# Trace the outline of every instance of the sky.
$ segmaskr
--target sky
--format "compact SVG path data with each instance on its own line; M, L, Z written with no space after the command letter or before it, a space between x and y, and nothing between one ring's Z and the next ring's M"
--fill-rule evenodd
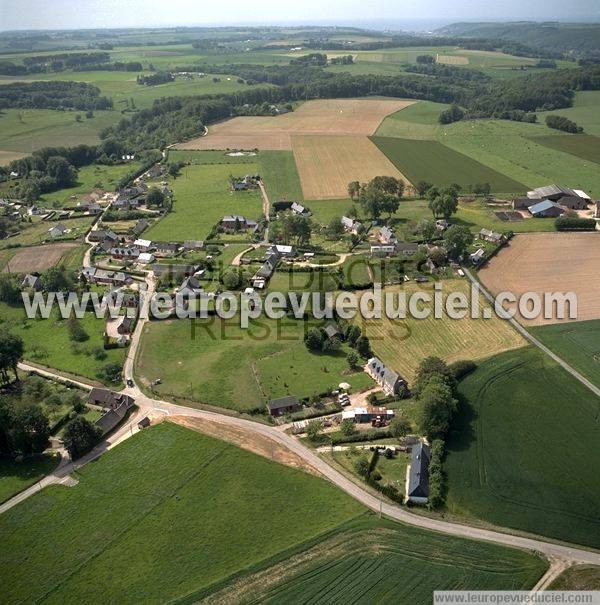
M456 0L297 0L122 0L0 0L0 30L147 27L180 25L195 26L199 25L346 24L410 29L410 23L414 22L414 29L427 29L432 25L464 20L529 20L591 21L600 22L600 2L593 0Z

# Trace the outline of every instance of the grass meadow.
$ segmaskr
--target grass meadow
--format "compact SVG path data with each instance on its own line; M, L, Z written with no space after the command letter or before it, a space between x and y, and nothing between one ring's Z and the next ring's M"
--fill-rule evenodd
M600 320L589 320L591 321L570 322L531 328L530 330L534 336L540 340L555 353L561 357L592 382L600 387Z
M75 487L51 486L0 517L0 533L4 536L0 558L3 598L10 602L33 602L43 600L49 603L85 602L110 603L169 602L208 587L240 571L334 529L365 511L363 507L328 483L299 470L288 468L240 449L173 424L167 423L147 429L104 455L101 459L80 469L75 475L79 482ZM115 573L115 569L128 570L124 573Z
M303 201L303 195L300 180L292 151L261 151L259 155L260 171L271 203L279 200L298 201Z
M460 383L459 390L463 400L447 445L446 469L448 480L447 506L452 513L481 519L497 525L595 548L600 547L600 481L597 471L600 461L598 414L600 410L600 400L565 371L535 348L527 347L499 355L483 363Z
M24 246L46 243L65 241L70 241L78 239L84 236L91 226L93 221L93 217L85 216L80 218L61 220L60 224L71 230L62 237L54 239L50 237L48 230L59 222L42 221L38 218L33 218L32 223L20 223L21 230L17 235L0 241L0 249L17 244Z
M38 456L27 457L21 462L16 462L11 459L0 457L0 503L4 502L25 489L31 486L53 470L57 465L59 461L58 457L51 455L43 454Z
M267 400L290 394L302 398L337 387L340 382L348 382L357 390L372 385L371 379L362 371L348 373L345 347L333 354L316 354L308 352L303 341L305 325L302 321L286 319L278 321L263 317L251 322L248 329L241 329L238 318L227 320L216 318L203 320L172 320L150 322L145 329L136 363L136 374L146 386L153 380L160 377L162 383L152 388L158 396L175 396L210 405L244 411L261 408Z
M592 135L580 134L576 135L560 135L537 137L535 142L555 150L573 155L583 160L600 164L600 137Z
M231 192L229 188L229 176L233 173L236 177L259 172L259 164L254 163L241 165L230 164L216 165L191 165L183 168L180 175L172 183L173 196L174 201L172 211L165 217L153 225L144 236L154 240L183 241L189 239L204 240L214 225L220 221L225 215L238 214L250 219L259 220L262 215L262 196L258 190L237 192ZM251 241L251 233L246 236Z

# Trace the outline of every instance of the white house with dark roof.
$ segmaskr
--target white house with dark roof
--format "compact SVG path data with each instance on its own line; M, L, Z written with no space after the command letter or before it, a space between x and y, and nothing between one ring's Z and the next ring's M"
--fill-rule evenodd
M42 282L40 276L34 273L29 273L24 276L21 284L21 288L26 289L31 289L36 291L41 290L42 286Z
M406 381L401 378L399 374L383 364L381 360L376 357L372 357L367 362L365 369L366 373L372 377L387 395L394 396L399 395L400 389L406 385Z
M343 216L341 219L341 223L345 230L357 236L361 227L361 223L349 217Z

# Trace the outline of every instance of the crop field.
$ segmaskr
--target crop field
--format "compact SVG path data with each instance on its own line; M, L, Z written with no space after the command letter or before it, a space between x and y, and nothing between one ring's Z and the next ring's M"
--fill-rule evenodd
M453 537L427 532L389 521L368 517L349 522L305 550L293 553L285 560L240 578L231 585L206 597L202 603L212 602L315 603L413 603L417 605L430 604L433 590L492 590L525 589L532 586L545 570L546 564L531 554L521 551L504 549L484 542L469 542Z
M419 363L427 356L437 355L449 363L465 359L481 360L503 351L522 347L525 343L524 339L505 321L494 315L489 319L471 318L469 314L463 319L450 319L444 311L443 317L435 320L432 314L424 319L409 318L392 320L384 316L381 320L355 320L361 322L371 342L372 348L377 355L410 382ZM407 297L418 291L424 291L433 298L433 284L417 284L410 282L403 286L386 288L386 292L407 292ZM446 280L442 291L444 299L452 292L462 292L470 299L469 283L464 280ZM480 298L481 309L488 308L481 296Z
M523 192L526 188L523 184L516 181L475 160L468 157L436 141L416 140L374 136L370 138L390 160L413 184L422 180L441 186L445 186L457 183L466 191L476 183L489 183L493 191L506 193L515 192Z
M0 527L4 545L0 554L3 599L9 602L34 602L43 600L59 603L110 603L169 602L207 588L245 569L253 567L336 528L347 521L364 513L364 508L329 483L307 473L277 464L224 442L167 422L147 429L102 456L100 460L77 471L78 484L73 487L51 486L1 516ZM127 573L115 573L115 569L127 569Z
M443 111L448 109L449 105L427 101L419 101L400 110L386 117L382 122L375 134L379 137L396 137L406 139L429 140L434 140L436 132L440 126L438 120L439 114Z
M78 144L96 144L100 141L98 134L102 129L114 125L122 116L118 111L96 111L93 118L89 119L83 118L81 122L75 121L76 111L64 111L28 109L5 109L0 112L0 161L7 163L13 159L12 154L23 155L29 154L34 150L44 147L61 145L66 146L74 146Z
M79 247L77 243L58 243L19 249L4 267L3 272L19 273L41 271L56 266L67 253L69 251Z
M345 348L331 354L312 354L306 348L303 341L305 324L301 321L285 319L278 321L264 317L251 323L248 329L241 329L238 318L223 320L215 318L205 320L170 320L152 322L146 326L137 361L136 373L146 385L160 376L161 384L153 387L154 392L160 396L170 395L201 403L244 411L262 407L266 400L290 394L300 398L327 391L345 380L358 389L372 385L371 380L364 372L348 373Z
M208 135L177 145L177 149L234 149L291 150L291 135L369 135L374 133L384 118L388 115L415 102L411 100L382 99L378 100L348 99L311 100L299 106L295 111L275 117L238 117L210 126Z
M144 236L156 240L181 241L191 239L204 240L212 227L226 215L241 215L249 219L258 220L262 215L262 197L259 190L235 192L230 192L229 175L242 176L259 172L259 165L255 163L240 165L233 164L211 165L193 165L182 168L181 175L172 182L173 200L173 209L168 215L154 224ZM249 232L246 238L251 239Z
M539 137L535 138L535 142L560 152L568 153L588 161L600 164L600 137L591 135L581 134L576 135L560 135Z
M347 184L352 181L367 182L376 176L392 176L406 181L408 180L366 136L293 136L292 141L293 150L305 200L336 198L348 198Z
M262 151L259 155L259 160L260 170L269 198L272 203L279 200L298 201L303 201L302 189L293 153L290 151Z
M22 338L25 346L24 358L29 361L93 380L98 381L96 374L106 363L123 363L126 351L122 348L103 350L105 321L97 318L93 313L87 313L79 322L89 338L81 343L74 343L70 340L66 320L61 319L58 314L52 314L49 319L27 319L22 305L12 306L2 303L0 307L0 324ZM99 359L94 353L97 348L107 353L105 359Z
M439 55L439 53L436 57L436 62L440 64L456 66L464 66L469 65L469 57L461 55Z
M600 237L597 232L582 233L522 234L517 236L481 269L479 276L484 285L494 294L507 291L513 293L517 298L526 292L534 292L543 298L546 292L575 293L577 300L577 320L600 319L600 308L597 303L600 292L600 283L597 277L597 268L600 261ZM527 319L517 312L518 320L527 325L541 325L560 321L553 311L550 318L545 318L542 314L534 319ZM514 305L507 304L507 308L514 308ZM568 308L566 314L568 320Z
M531 333L555 353L561 357L592 382L600 387L600 320L572 322L531 328Z
M598 415L600 411L600 400L584 386L535 347L527 347L497 356L483 363L460 383L459 389L464 399L447 445L445 468L448 476L447 506L452 513L479 518L495 524L595 548L600 547L600 480L597 470L600 460Z

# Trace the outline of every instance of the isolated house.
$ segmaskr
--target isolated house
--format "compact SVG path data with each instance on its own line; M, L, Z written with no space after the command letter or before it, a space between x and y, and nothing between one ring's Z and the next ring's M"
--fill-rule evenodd
M345 230L357 236L361 228L361 224L357 221L348 217L344 216L341 219L341 223Z
M48 230L50 237L55 238L60 237L67 233L70 230L62 224L60 223L58 224L53 226L49 229Z
M26 289L31 289L37 291L41 290L42 286L42 282L40 276L34 273L30 273L25 275L21 283L21 288Z
M298 399L292 396L287 396L272 400L267 403L267 408L271 417L279 417L289 413L299 412L302 408L302 407Z
M493 243L497 243L501 242L503 238L502 234L488 229L482 228L479 233L478 236L479 239Z
M394 396L399 395L400 389L406 385L406 381L402 379L398 373L385 366L382 361L376 357L372 357L366 363L365 370L378 384L387 395Z
M410 465L407 469L407 481L406 492L407 500L421 504L427 503L429 495L429 475L430 449L428 445L422 442L419 442L412 447Z
M305 207L297 202L293 202L291 206L291 209L293 213L301 216L305 216L307 217L311 216L311 212Z

